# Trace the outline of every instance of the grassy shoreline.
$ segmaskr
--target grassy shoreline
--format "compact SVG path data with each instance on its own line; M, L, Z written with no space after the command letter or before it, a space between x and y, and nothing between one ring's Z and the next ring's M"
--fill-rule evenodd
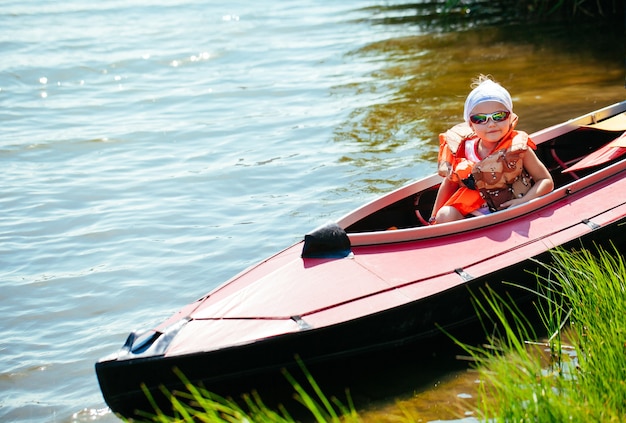
M557 250L553 252L554 264L546 266L550 274L542 280L544 302L539 311L549 338L544 342L527 342L532 339L524 328L528 326L518 314L513 321L506 318L505 302L489 293L485 296L484 307L495 313L504 329L504 335L488 348L466 348L476 362L481 381L479 404L476 415L482 420L493 422L596 422L619 422L626 413L626 312L626 270L623 258L617 250L610 251L600 250L594 253L588 250L569 252Z
M465 1L459 0L446 0L445 5L449 13L458 9L464 9L466 13L475 8L479 10L491 8L495 6L501 8L501 10L508 10L517 16L532 20L551 18L564 18L569 19L578 18L603 20L607 21L613 19L624 19L624 5L617 0L561 0L557 1L547 0L498 0L495 2L486 2L482 0Z

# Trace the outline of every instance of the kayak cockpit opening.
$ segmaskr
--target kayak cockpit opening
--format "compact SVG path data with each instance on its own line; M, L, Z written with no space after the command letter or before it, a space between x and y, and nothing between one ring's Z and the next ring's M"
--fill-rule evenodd
M417 227L428 226L427 221L431 214L434 205L438 190L440 184L436 184L422 191L410 195L392 203L362 218L345 228L347 233L356 233L382 231L413 228Z
M622 144L626 144L626 137L623 133L626 125L626 114L621 114L608 120L618 119L619 124L599 126L601 124L585 125L545 140L543 134L539 134L535 140L537 146L536 155L549 171L554 182L554 189L556 190L594 173L601 167L605 167L623 159L620 151L616 152L612 151L613 146L626 149ZM431 216L441 179L437 179L433 177L422 184L415 184L415 190L400 189L388 196L389 202L377 200L346 219L349 223L345 227L345 231L349 234L380 232L398 229L409 229L429 226L427 220ZM590 161L590 165L575 165L583 161Z

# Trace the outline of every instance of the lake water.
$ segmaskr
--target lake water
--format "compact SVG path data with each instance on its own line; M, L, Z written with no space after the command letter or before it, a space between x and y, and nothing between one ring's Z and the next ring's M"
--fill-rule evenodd
M435 171L438 133L461 119L463 102L473 76L489 72L512 91L522 129L532 131L624 99L624 52L623 31L593 27L583 29L562 25L523 27L492 18L497 25L480 29L472 19L438 20L435 8L407 1L357 0L334 2L314 0L264 2L180 0L68 1L4 0L0 8L0 121L2 125L0 140L0 288L0 422L40 422L119 421L106 408L95 377L94 362L119 348L130 331L152 326L239 271L298 240L310 229L340 216L374 196Z

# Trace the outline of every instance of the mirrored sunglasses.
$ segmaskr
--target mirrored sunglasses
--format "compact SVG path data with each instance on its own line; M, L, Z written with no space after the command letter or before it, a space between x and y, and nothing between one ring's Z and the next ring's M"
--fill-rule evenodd
M483 124L487 123L488 119L491 118L495 122L501 122L506 120L510 116L510 112L506 111L498 111L493 113L487 114L477 114L470 116L470 121L475 124Z

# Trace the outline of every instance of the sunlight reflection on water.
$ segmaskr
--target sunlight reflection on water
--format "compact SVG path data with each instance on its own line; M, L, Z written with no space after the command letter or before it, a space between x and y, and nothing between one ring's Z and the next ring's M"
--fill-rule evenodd
M458 121L471 78L478 73L491 73L512 91L523 128L531 131L624 99L622 55L602 49L614 40L610 31L596 31L592 49L569 28L508 26L450 32L413 21L418 9L389 7L388 2L351 1L345 4L308 1L270 6L238 1L227 4L195 1L146 3L142 1L87 2L83 0L55 3L30 0L5 4L1 13L3 61L0 65L0 119L3 123L0 156L4 172L0 203L4 215L0 221L0 313L3 323L0 419L10 421L118 421L104 407L92 367L97 359L118 349L130 330L153 325L242 269L300 239L311 228L339 216L376 195L434 171L438 132ZM457 393L437 391L437 401L447 401Z

